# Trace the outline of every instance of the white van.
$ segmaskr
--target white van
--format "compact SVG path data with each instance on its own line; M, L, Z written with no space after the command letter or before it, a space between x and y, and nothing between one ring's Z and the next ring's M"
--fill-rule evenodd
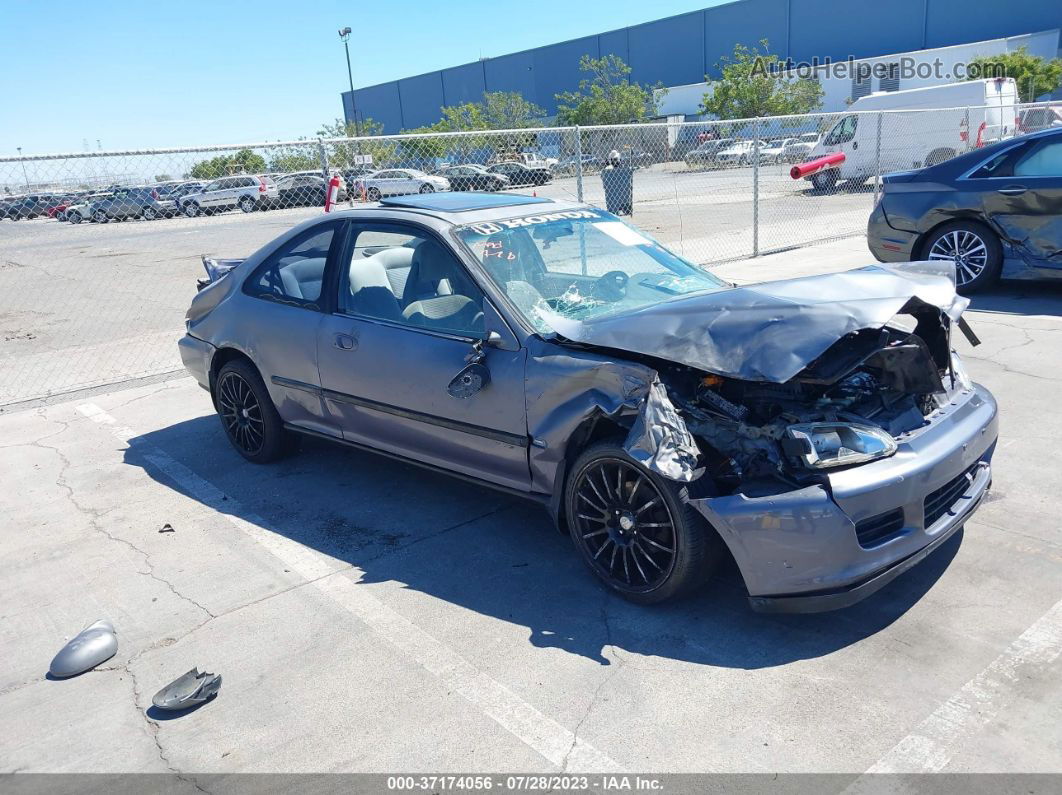
M1017 88L1013 78L996 78L890 92L877 92L858 99L850 107L850 113L840 118L810 153L808 160L842 151L846 158L839 167L821 171L808 177L819 190L830 189L839 179L860 183L873 176L879 167L882 173L934 165L964 152L1017 134ZM878 146L879 123L881 138L880 153Z

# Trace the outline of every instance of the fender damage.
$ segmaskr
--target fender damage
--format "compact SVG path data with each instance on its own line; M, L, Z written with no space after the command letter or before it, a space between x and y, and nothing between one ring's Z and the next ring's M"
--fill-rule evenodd
M968 301L956 294L950 262L870 267L845 273L741 287L660 304L621 317L583 323L551 318L571 353L560 372L551 373L551 393L541 404L553 407L541 417L530 389L527 396L531 435L547 448L532 451L532 467L540 476L556 475L562 452L551 448L597 414L628 428L625 450L648 468L672 480L691 483L691 502L719 533L739 564L755 609L818 610L844 606L875 591L955 533L989 487L991 455L997 434L995 402L987 391L970 383L950 345L953 326L969 330L960 316ZM928 513L928 500L943 489L948 505L940 516Z

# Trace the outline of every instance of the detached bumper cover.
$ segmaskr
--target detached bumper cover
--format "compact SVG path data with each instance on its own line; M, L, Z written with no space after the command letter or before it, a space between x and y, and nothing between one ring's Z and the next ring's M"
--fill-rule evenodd
M936 413L927 427L898 440L899 450L894 456L829 474L828 483L764 497L749 497L742 494L697 500L691 503L720 532L741 570L753 608L760 611L815 612L848 606L872 594L935 550L969 518L992 483L990 463L998 433L997 406L990 392L979 386L956 395L951 403ZM875 540L860 539L856 529L886 514L903 516L892 533Z
M213 345L186 333L178 342L178 346L184 366L203 388L209 390L210 386L209 376L212 359L216 349Z

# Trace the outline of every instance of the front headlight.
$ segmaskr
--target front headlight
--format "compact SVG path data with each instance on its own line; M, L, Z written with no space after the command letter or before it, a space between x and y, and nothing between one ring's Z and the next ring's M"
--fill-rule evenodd
M893 438L880 428L852 423L821 422L789 425L782 446L791 457L799 460L804 466L815 469L821 469L856 464L893 455L898 447Z

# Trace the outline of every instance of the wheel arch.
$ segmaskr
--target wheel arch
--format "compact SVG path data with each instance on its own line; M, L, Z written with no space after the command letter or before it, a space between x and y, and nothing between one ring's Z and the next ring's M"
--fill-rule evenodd
M570 435L566 443L564 454L558 465L548 510L558 532L567 535L566 518L564 504L564 493L571 467L576 458L590 445L606 439L616 439L618 444L622 444L629 430L614 419L602 413L596 413L581 422Z
M976 223L985 228L996 237L1002 245L1004 239L990 222L974 211L964 211L938 219L930 228L919 234L912 249L912 255L919 260L924 257L924 248L931 237L943 226L958 221L968 221Z
M241 350L234 347L220 347L212 356L209 374L210 393L216 409L215 388L218 375L223 367L232 361L241 360L247 362L261 377L261 372L251 357Z

